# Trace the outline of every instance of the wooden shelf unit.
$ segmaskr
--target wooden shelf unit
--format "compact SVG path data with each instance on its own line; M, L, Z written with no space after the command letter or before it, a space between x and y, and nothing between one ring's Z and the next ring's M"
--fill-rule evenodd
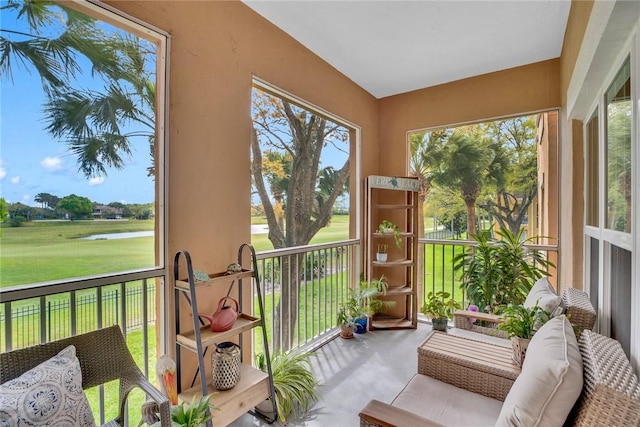
M214 420L207 423L207 427L228 425L247 412L261 416L253 407L275 395L267 337L264 321L264 307L260 287L255 252L251 245L243 244L238 251L238 264L242 262L243 250L247 249L251 252L252 269L242 269L239 273L228 274L224 272L209 274L209 280L195 281L190 254L186 251L180 251L175 254L174 261L175 346L177 370L177 382L180 401L190 402L194 396L200 398L204 395L210 395L211 412ZM244 352L240 372L240 379L237 385L228 390L214 390L211 378L207 378L204 358L215 350L215 344L231 340L237 337L242 350L242 334L256 328L261 326L267 372L256 369L244 361ZM239 306L239 315L231 329L223 332L212 332L209 325L204 323L198 315L196 289L212 286L227 286L227 295L230 295L235 287ZM182 391L181 358L181 349L185 349L196 354L198 361L198 368L189 388ZM255 317L242 311L242 279L251 281L255 286L260 317ZM191 309L192 323L185 332L180 323L180 294L184 297ZM187 278L180 278L179 264L180 256L184 256L187 269ZM277 419L277 410L275 406L275 399L271 399L274 417L265 420L270 423Z
M395 301L395 305L387 313L374 315L371 324L372 329L404 329L417 327L417 288L418 230L418 200L419 182L417 178L407 177L381 176L367 176L365 183L365 197L366 201L365 216L366 241L365 256L365 277L369 280L375 280L384 275L388 283L387 294L380 299ZM378 226L384 220L389 220L399 227L399 237L402 243L400 249L395 246L394 234L378 232ZM385 244L389 246L388 258L386 262L376 261L377 244Z

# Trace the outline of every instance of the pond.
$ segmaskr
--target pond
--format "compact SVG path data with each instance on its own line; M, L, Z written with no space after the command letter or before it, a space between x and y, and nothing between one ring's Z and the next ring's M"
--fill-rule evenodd
M116 233L97 234L84 237L80 238L80 240L104 240L121 239L141 237L154 237L154 231L149 231L126 232Z

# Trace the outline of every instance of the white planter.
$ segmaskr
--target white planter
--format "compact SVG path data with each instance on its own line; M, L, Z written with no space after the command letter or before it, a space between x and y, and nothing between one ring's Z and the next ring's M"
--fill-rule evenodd
M379 251L376 255L376 258L378 262L386 262L387 260L387 253L379 253Z

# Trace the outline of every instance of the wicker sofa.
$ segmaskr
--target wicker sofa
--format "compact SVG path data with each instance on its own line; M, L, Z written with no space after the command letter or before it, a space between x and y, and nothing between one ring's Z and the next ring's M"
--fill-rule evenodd
M640 384L619 342L585 329L575 345L581 361L572 364L574 370L579 369L580 381L575 395L566 400L564 396L554 395L541 403L529 396L520 396L525 407L515 411L516 422L503 416L503 408L514 403L510 396L519 392L514 390L519 381L521 387L523 381L535 382L540 379L531 375L525 380L527 368L535 364L526 359L520 375L508 393L504 402L462 389L417 373L389 405L376 400L371 400L359 414L361 427L389 427L450 426L560 425L571 426L640 426ZM528 406L540 408L536 422L525 422ZM553 422L543 418L548 412L559 411L561 420ZM544 382L529 387L533 394Z
M146 378L136 364L127 346L119 326L113 326L48 343L11 351L0 354L0 383L4 383L20 376L31 369L53 357L61 351L71 345L75 346L75 352L80 364L82 376L82 388L86 389L119 379L119 414L117 418L109 422L104 426L113 427L125 425L125 402L130 391L135 387L139 387L152 399L156 402L160 417L160 426L165 427L171 426L170 403L167 397L154 387Z
M562 305L564 308L564 312L573 324L580 330L589 330L593 329L596 319L596 312L591 303L587 294L579 289L572 288L568 288L563 292L562 299ZM496 325L502 321L501 316L491 314L474 312L466 310L457 310L454 314L454 326L459 329L466 330L499 337L506 338L505 333L492 327L481 326L471 323L471 319L477 319Z

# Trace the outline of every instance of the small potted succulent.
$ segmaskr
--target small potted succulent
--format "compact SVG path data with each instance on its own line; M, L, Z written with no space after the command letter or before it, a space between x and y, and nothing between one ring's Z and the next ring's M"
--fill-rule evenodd
M513 361L521 367L524 361L529 343L536 330L549 320L551 317L550 313L540 307L536 304L533 308L527 308L521 305L509 305L502 310L501 314L504 321L497 326L499 330L505 331L507 335L511 340L513 352Z
M377 247L376 260L379 262L383 263L387 261L387 253L389 245L387 244L378 244Z
M379 225L378 232L382 234L393 234L395 240L395 244L397 248L401 248L402 244L402 239L400 236L400 230L398 226L392 222L387 220L383 220Z
M440 291L435 293L429 292L420 311L431 319L433 329L439 331L446 331L448 322L453 316L454 311L461 308L460 304L452 298L450 293L444 291Z

